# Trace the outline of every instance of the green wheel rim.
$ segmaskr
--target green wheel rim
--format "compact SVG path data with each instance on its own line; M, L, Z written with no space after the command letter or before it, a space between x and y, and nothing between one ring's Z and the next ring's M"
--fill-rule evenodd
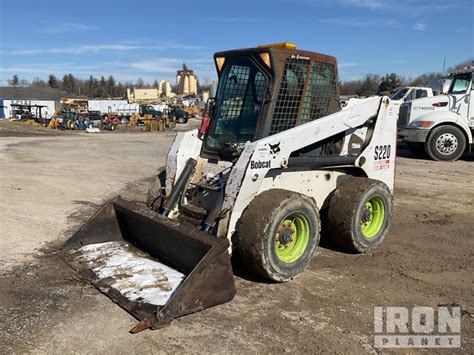
M292 263L298 260L302 256L308 245L310 237L310 227L307 218L301 213L297 212L288 216L280 223L275 240L275 251L279 260L284 263ZM285 242L282 239L283 232L289 235L291 232L291 238Z
M380 197L373 197L365 203L360 222L360 228L362 233L365 238L370 239L376 237L381 230L383 226L385 218L385 207L383 201Z

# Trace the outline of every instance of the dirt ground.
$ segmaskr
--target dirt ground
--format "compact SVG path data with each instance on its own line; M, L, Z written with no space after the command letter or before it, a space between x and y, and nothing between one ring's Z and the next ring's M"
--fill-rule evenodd
M375 306L417 306L460 305L463 310L461 324L462 352L474 354L474 254L474 165L472 155L453 163L433 162L401 150L398 161L393 225L384 243L378 248L364 255L347 254L323 239L309 270L293 281L285 284L271 284L254 277L237 259L233 260L237 294L232 302L175 320L168 328L131 335L127 331L136 323L135 319L80 278L50 251L70 236L106 200L118 194L131 199L143 199L148 181L162 163L175 133L118 133L90 134L16 133L0 127L0 254L0 353L112 353L117 354L169 352L257 352L264 353L299 352L375 353L373 346L373 310Z

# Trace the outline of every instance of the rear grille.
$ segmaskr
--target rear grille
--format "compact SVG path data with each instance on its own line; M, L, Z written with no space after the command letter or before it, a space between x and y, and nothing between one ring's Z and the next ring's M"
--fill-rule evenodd
M398 126L403 127L407 127L409 123L410 115L410 105L408 104L402 104L399 111L398 124Z
M297 119L303 95L303 91L308 73L309 64L309 60L305 59L292 58L288 58L285 63L280 89L278 94L273 116L271 123L269 135L272 135L294 127L297 125Z

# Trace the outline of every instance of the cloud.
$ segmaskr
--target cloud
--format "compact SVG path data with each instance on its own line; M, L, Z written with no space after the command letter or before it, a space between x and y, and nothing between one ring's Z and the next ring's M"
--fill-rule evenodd
M83 24L73 23L61 23L63 24L59 24L53 25L40 31L41 33L56 34L70 32L83 31L87 31L96 30L99 28L96 26Z
M330 18L328 19L320 19L319 22L329 24L340 26L365 28L366 27L401 27L400 22L391 19L387 19L381 18L369 20L358 19L346 18Z
M79 78L87 78L91 75L98 77L112 75L118 80L125 81L133 81L140 77L146 81L151 82L155 79L163 79L174 80L177 70L181 68L184 61L194 70L198 77L211 76L215 75L212 56L195 56L191 58L187 57L175 57L149 58L136 61L126 62L117 60L111 61L96 62L89 64L85 64L78 62L36 63L18 63L14 65L0 67L0 80L2 75L7 76L15 74L23 75L28 79L38 76L44 77L51 73L61 76L64 74L71 73Z
M184 62L201 68L208 66L212 66L212 60L209 56L209 58L199 58L187 60L183 60L182 58L163 58L153 59L121 64L121 66L134 70L145 72L167 73L171 73L175 74L177 69L179 69Z
M356 8L367 9L372 11L396 13L403 13L404 16L417 16L429 12L440 12L455 8L461 8L471 6L470 2L471 0L452 0L448 1L444 0L418 1L418 2L411 0L400 0L396 1L390 0L303 0L304 2L312 4L321 4L333 7L334 6L345 8Z
M136 45L110 44L97 44L95 45L85 45L71 46L52 48L41 48L21 50L12 51L12 54L24 55L41 54L78 54L93 53L97 53L105 51L128 51L141 49L141 47Z
M335 0L334 2L338 3L343 6L359 7L364 8L375 10L376 9L381 9L385 7L386 3L385 1L381 0Z
M208 22L229 23L262 23L275 22L274 20L262 17L205 17L200 19L204 22Z
M92 53L109 52L112 54L115 52L136 51L155 50L177 49L188 50L201 50L205 48L200 46L171 43L157 43L153 44L141 43L136 44L130 43L115 43L110 44L91 44L71 46L48 48L38 48L15 50L11 51L10 54L21 55L46 54L81 54Z
M19 64L15 66L9 67L0 67L0 72L15 73L47 73L58 72L62 73L69 72L73 73L78 72L87 72L97 70L104 69L112 65L116 65L116 63L109 62L105 63L90 65L82 65L74 63L59 63L37 64Z
M151 60L147 60L129 63L123 65L126 67L143 72L149 72L170 73L176 73L176 71L180 66L183 62L183 60L171 58L165 58L163 59Z
M414 28L415 30L420 31L426 31L426 25L422 23L415 23Z
M361 64L354 62L350 62L346 63L338 63L338 67L341 68L350 68L359 66Z

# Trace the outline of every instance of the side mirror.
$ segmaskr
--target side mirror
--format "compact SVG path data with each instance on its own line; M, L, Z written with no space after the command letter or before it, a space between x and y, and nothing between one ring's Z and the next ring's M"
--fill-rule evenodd
M207 105L209 114L209 118L212 119L215 117L215 113L216 105L215 98L209 98L207 102Z

